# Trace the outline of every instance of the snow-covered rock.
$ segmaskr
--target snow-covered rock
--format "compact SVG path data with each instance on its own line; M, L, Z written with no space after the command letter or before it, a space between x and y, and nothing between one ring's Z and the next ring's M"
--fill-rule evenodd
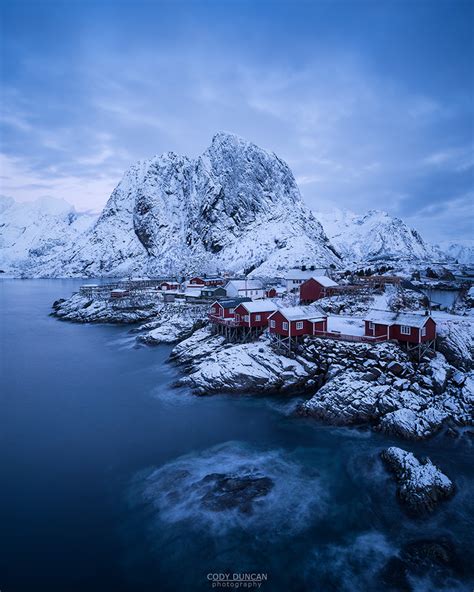
M304 205L291 170L279 157L231 134L219 133L214 136L211 146L198 158L192 159L170 152L135 164L126 173L110 197L99 218L93 227L56 257L45 257L41 266L26 271L33 275L50 276L122 276L130 274L172 274L213 272L224 269L237 271L254 270L257 275L271 276L294 265L315 264L319 266L340 263L319 222Z
M433 511L440 501L450 498L454 493L454 485L448 477L428 459L420 461L411 453L396 447L391 447L382 452L381 456L388 469L393 473L398 484L397 494L400 501L411 514L418 514Z
M181 342L173 351L172 356L177 362L188 366L189 373L181 379L178 384L190 386L197 394L208 394L216 392L265 392L281 390L297 389L303 385L311 374L311 364L291 359L276 352L269 346L267 339L261 339L255 342L230 346L226 347L223 338L212 336L208 327L196 332L190 339Z
M442 352L450 364L463 370L469 370L474 368L474 323L472 318L468 318L458 317L459 318L437 319L437 349Z
M88 213L77 213L73 206L63 200L52 198L42 198L32 202L18 202L4 196L0 196L0 269L14 273L26 266L34 266L35 262L59 253L71 244L95 222L97 215Z
M407 439L413 440L429 438L440 430L444 421L448 418L448 413L438 408L419 409L415 411L413 409L402 407L384 415L380 421L379 428L386 433Z
M188 337L196 330L204 325L207 321L208 306L204 305L195 305L186 303L177 302L164 304L159 313L157 318L142 326L139 330L144 331L137 337L137 341L151 345L161 343L174 343Z
M264 336L254 343L230 344L221 336L213 335L210 327L205 327L175 346L171 357L185 368L186 374L177 384L189 386L199 394L231 391L255 393L282 392L313 392L312 396L298 406L300 414L313 417L337 425L367 425L402 438L418 440L433 436L449 421L461 426L472 424L472 412L474 396L469 376L464 374L461 387L448 379L454 371L441 354L419 364L413 363L407 354L396 343L390 342L376 344L352 343L320 339L307 340L296 353L288 357L273 348L268 338Z
M408 227L401 219L389 216L385 211L372 210L363 215L358 215L348 210L340 210L336 209L327 213L315 212L315 216L322 224L325 232L338 251L347 261L362 262L389 260L430 260L434 256L432 247L426 243L417 231Z
M114 323L125 324L141 322L152 318L159 314L164 305L155 298L148 297L143 297L139 303L135 302L131 307L126 300L120 301L115 301L111 299L95 300L84 296L79 293L75 293L68 300L59 300L53 304L53 315L63 320L84 323Z

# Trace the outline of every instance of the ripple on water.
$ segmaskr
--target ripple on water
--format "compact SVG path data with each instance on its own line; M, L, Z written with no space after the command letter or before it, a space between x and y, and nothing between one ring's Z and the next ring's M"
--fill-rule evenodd
M214 537L226 536L234 529L267 538L290 536L305 528L327 512L328 497L318 472L300 462L290 453L280 450L260 451L238 442L230 442L200 452L181 457L146 475L138 476L134 484L135 500L146 504L151 512L156 531L161 533L165 525L182 525L197 531L204 531ZM207 503L211 496L221 496L220 488L227 488L228 477L236 482L236 503L226 503L218 505ZM263 483L263 490L255 494L254 489ZM240 502L242 495L251 499ZM208 477L215 474L219 477Z

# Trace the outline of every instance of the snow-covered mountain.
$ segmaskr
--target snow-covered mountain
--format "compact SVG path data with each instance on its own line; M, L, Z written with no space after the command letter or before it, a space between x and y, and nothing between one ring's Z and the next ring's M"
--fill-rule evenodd
M211 146L198 158L192 159L171 152L137 163L128 170L110 197L95 225L57 254L41 256L25 273L46 276L122 276L128 274L149 274L228 270L253 270L260 275L270 275L295 265L308 264L322 265L339 264L339 258L330 244L320 224L304 205L291 170L278 156L230 134L220 133L213 138Z
M442 242L437 246L439 250L447 255L455 261L461 264L474 265L474 240L467 239L459 242L452 242L446 241Z
M327 236L338 251L347 262L360 262L381 261L394 259L411 261L416 260L430 260L433 256L433 248L425 242L417 231L408 227L401 219L389 216L385 211L372 210L363 215L358 215L348 210L340 210L336 209L328 213L315 212L315 216L321 223Z
M72 205L61 199L49 198L42 198L35 201L18 203L11 198L0 196L0 270L14 272L26 266L31 267L36 260L41 260L46 257L50 257L66 248L93 224L97 218L95 214L83 213L77 213Z

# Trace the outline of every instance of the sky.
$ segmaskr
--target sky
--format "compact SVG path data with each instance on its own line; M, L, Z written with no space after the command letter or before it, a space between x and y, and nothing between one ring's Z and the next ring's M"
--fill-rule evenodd
M474 168L474 2L451 0L398 1L278 0L111 1L87 0L1 0L1 28L0 193L25 202L45 196L63 198L80 210L99 211L127 168L134 162L169 150L195 157L204 151L217 131L233 132L279 155L291 166L305 201L316 212L345 207L359 213L378 208L404 219L430 241L473 239Z

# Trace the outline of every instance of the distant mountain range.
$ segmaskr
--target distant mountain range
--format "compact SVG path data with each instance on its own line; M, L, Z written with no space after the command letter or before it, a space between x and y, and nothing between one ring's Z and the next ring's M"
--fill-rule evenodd
M37 277L108 276L176 274L230 270L270 276L294 266L309 265L342 267L345 263L402 259L409 261L439 259L440 251L430 246L401 220L379 211L371 211L363 216L339 210L326 214L311 212L304 204L292 173L287 164L276 156L232 134L220 133L215 135L209 148L199 158L191 159L171 152L135 164L126 173L111 195L100 216L79 212L62 200L45 199L28 203L17 203L8 198L0 198L0 269L18 275ZM461 251L451 244L446 252L451 257L472 262L472 246Z
M434 258L439 258L439 253L435 252L432 246L426 243L417 231L410 228L399 218L389 216L385 211L372 210L363 215L358 215L350 211L336 209L328 213L314 213L320 221L329 239L338 251L347 262L367 262L394 259L419 260L429 261Z

